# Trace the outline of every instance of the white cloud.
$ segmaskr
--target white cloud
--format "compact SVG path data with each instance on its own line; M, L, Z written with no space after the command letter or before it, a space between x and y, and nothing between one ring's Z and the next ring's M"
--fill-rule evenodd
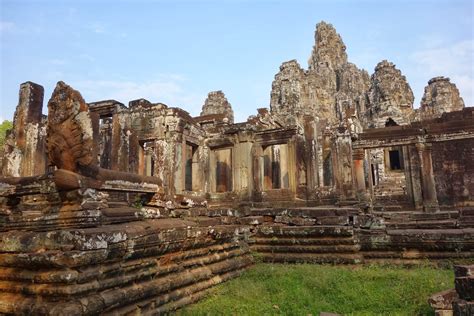
M449 46L436 42L435 46L430 47L416 52L411 56L419 71L427 76L426 81L435 76L443 76L450 77L451 81L456 84L465 102L466 106L470 106L474 105L474 39L460 41Z
M49 62L50 64L59 66L67 64L66 60L62 59L54 58L56 59L50 59Z
M139 82L135 81L101 80L88 80L71 83L75 89L78 89L86 100L86 102L90 102L108 99L115 99L127 105L129 101L141 98L146 99L153 103L160 102L164 103L171 107L179 107L185 109L194 116L198 115L204 101L204 97L190 92L183 87L184 78L179 75L163 75L153 80Z
M0 32L4 32L12 30L15 26L15 24L11 22L5 21L0 21Z
M84 53L78 56L79 58L90 62L94 62L96 60L95 57L92 56L88 54Z
M472 73L473 69L474 40L465 40L448 47L444 46L440 46L419 51L414 53L413 56L417 62L428 67L428 71L433 72L460 72L458 73L468 72Z
M106 33L106 31L105 27L102 23L98 22L93 22L89 24L88 23L87 28L90 30L95 33L99 34Z

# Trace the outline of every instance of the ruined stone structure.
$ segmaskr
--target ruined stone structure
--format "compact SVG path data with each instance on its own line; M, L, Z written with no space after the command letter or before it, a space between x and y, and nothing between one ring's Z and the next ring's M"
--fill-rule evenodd
M432 295L429 300L431 307L435 309L435 316L450 316L454 315L461 316L469 316L474 314L474 265L460 265L454 267L455 275L455 289L448 290Z
M322 22L317 25L314 45L307 71L294 60L283 63L272 84L270 109L262 108L245 122L234 123L232 107L222 91L210 92L199 117L192 117L184 110L141 99L132 101L126 106L114 100L86 103L79 92L62 82L58 83L48 103L48 118L42 116L43 88L29 82L21 84L19 105L5 147L0 194L0 313L27 314L152 314L169 311L198 300L213 285L236 276L252 263L251 251L270 262L354 263L363 262L474 259L474 107L465 107L454 84L441 77L429 81L419 110L413 109L413 94L406 79L393 63L381 61L372 76L348 61L344 43L332 25Z
M47 163L45 151L46 121L46 117L42 115L42 110L44 91L43 87L31 82L25 82L20 86L19 101L13 120L14 127L7 136L4 151L2 175L11 177L30 176L44 174L46 170Z

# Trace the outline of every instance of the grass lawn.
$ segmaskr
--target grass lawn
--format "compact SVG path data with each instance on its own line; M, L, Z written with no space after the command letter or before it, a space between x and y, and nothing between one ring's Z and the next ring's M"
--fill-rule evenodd
M299 265L269 264L260 263L255 265L240 277L213 288L205 299L178 312L181 315L273 315L277 314L288 315L318 315L321 311L353 315L428 315L433 313L427 302L428 297L433 293L454 287L454 275L452 270L423 266L410 267L371 265L339 266L303 264Z

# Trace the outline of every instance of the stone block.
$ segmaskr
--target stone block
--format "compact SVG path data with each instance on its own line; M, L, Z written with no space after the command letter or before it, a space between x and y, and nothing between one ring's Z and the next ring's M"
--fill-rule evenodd
M455 278L462 277L474 276L474 265L458 265L454 266Z
M459 298L455 289L451 289L449 290L443 291L432 295L429 299L428 301L431 307L436 310L452 310L452 302Z
M238 222L243 225L259 225L263 224L264 220L263 216L249 216L245 217L239 218Z
M456 277L455 280L455 287L458 294L460 298L469 301L474 301L474 276L468 276L466 277Z
M453 314L456 316L470 316L474 315L474 302L465 301L465 300L460 299L453 302Z
M318 217L317 220L317 224L320 225L339 225L344 226L349 225L349 217L347 216L329 216L325 217Z

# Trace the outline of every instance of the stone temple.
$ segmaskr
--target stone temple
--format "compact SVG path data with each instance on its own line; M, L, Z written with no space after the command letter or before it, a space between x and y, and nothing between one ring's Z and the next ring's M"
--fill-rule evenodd
M253 263L254 252L266 262L352 263L474 260L474 107L466 107L454 83L449 78L437 77L429 80L418 108L413 108L414 96L406 77L391 61L383 60L377 64L372 76L349 61L344 43L332 25L322 22L316 26L314 46L306 70L295 60L283 62L273 81L269 108L261 108L245 122L235 122L231 104L222 91L210 92L197 118L181 109L143 99L130 101L127 107L114 99L86 103L79 92L63 82L58 83L48 103L48 116L43 116L44 87L31 82L22 83L12 131L8 133L2 154L0 188L0 313L40 315L127 314L157 314L171 311L198 300L214 285L237 276ZM474 310L474 302L458 300L455 310L467 313Z

